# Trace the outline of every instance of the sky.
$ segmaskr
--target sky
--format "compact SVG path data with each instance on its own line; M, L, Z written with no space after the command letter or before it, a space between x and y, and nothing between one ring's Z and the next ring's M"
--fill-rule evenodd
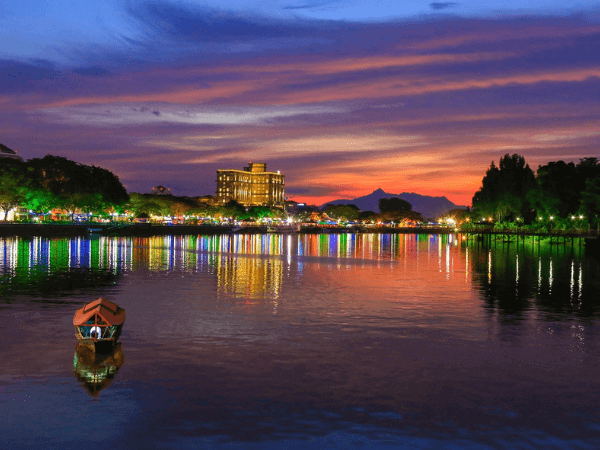
M101 2L6 0L0 1L0 141L27 160L50 154L109 169L118 176L129 192L148 192L157 185L168 186L174 195L215 195L217 169L242 169L249 162L266 162L268 171L281 171L286 177L286 196L293 200L319 205L335 199L360 197L380 188L390 193L414 192L423 195L444 196L458 205L469 205L488 167L506 154L521 154L533 170L551 161L571 161L600 156L600 1L454 1L262 0L178 1L106 0Z

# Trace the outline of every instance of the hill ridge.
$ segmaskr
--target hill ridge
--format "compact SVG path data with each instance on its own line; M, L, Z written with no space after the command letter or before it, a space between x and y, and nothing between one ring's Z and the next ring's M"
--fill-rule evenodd
M321 205L320 209L329 204L353 204L363 211L369 211L379 212L379 200L382 198L398 198L407 201L411 204L412 210L422 214L424 218L431 219L435 219L453 209L466 209L466 206L454 204L444 196L427 196L411 192L405 192L398 194L389 193L380 188L369 194L352 199L339 199L331 201Z

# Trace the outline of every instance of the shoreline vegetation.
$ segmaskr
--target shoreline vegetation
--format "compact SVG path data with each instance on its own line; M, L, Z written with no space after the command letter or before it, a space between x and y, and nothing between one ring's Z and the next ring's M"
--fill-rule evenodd
M552 236L597 238L600 227L600 163L596 157L582 158L579 163L551 162L538 168L537 174L527 165L523 156L506 154L500 160L498 167L493 162L483 178L481 187L474 195L471 208L450 210L439 217L423 217L409 202L399 198L378 198L378 212L362 210L354 204L327 204L320 207L288 201L283 204L244 205L233 199L210 196L176 197L166 188L158 186L150 194L128 193L116 175L105 169L77 163L62 157L48 155L25 162L13 159L2 162L0 169L0 235L63 236L98 234L121 236L246 233L287 233L296 231L304 233L449 233Z

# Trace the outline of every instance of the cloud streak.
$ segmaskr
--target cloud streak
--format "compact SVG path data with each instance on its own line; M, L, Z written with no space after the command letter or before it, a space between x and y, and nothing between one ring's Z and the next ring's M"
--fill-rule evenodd
M50 121L101 127L106 126L134 126L158 124L193 125L228 125L255 124L302 115L318 115L342 112L342 108L319 106L300 106L278 107L271 106L253 107L222 108L181 105L170 103L146 103L141 106L137 103L122 104L110 102L110 106L98 105L55 107L45 108L38 110L47 116Z

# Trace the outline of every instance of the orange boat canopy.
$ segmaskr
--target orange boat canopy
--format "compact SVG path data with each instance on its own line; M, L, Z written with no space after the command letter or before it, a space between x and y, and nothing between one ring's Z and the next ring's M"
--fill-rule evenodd
M120 325L124 323L125 317L125 310L113 303L103 298L100 298L87 304L83 307L77 310L73 319L73 324L77 326L85 324L89 319L93 319L94 315L97 314L109 325Z

